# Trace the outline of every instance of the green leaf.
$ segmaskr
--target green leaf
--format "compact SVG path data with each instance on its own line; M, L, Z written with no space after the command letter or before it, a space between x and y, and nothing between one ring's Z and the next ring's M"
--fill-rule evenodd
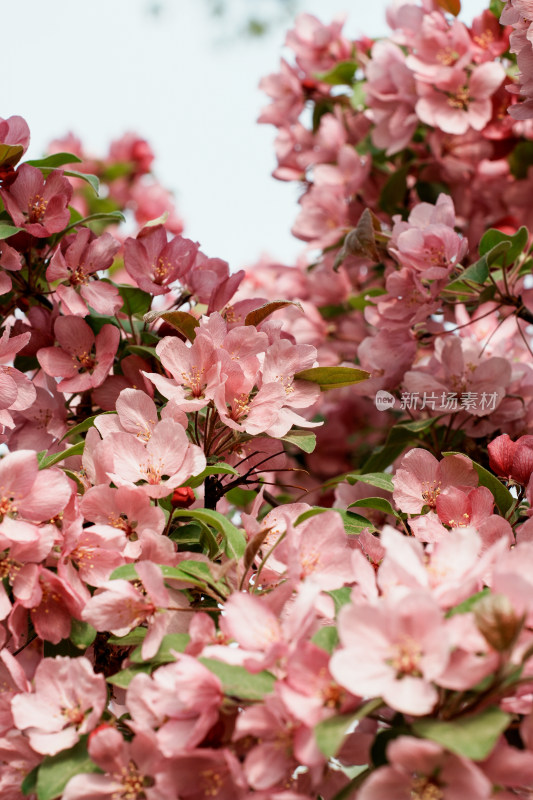
M112 211L94 213L85 217L78 216L77 218L72 218L72 223L62 232L64 233L71 229L93 221L105 221L115 223L124 222L125 218L121 211L116 210Z
M29 160L25 163L37 168L47 168L54 169L59 168L66 164L81 163L81 159L72 153L62 152L60 153L55 153L39 159L33 160Z
M225 695L246 700L261 700L268 694L274 692L275 678L269 671L263 671L256 673L251 673L243 667L226 663L213 659L200 657L198 660L220 679Z
M315 78L321 82L331 85L351 85L354 79L355 72L358 68L358 63L355 61L347 60L336 63L333 68L326 72L315 74Z
M379 288L371 288L358 295L349 297L347 302L350 308L354 310L358 310L362 311L367 305L376 305L367 298L372 297L377 297L386 294L386 290Z
M462 717L449 721L445 721L430 719L415 720L412 724L413 731L420 737L434 741L454 753L476 761L481 761L488 757L500 736L507 728L512 718L510 714L505 713L496 707L490 707L474 716Z
M184 517L188 517L197 520L213 527L224 536L222 545L227 556L231 558L240 559L244 554L246 546L246 539L244 533L235 526L221 514L216 511L208 509L187 509L174 512L175 518Z
M365 473L367 474L349 473L345 478L348 483L352 485L356 482L360 482L391 492L394 490L393 478L391 474L380 472L375 473Z
M73 618L71 621L70 640L77 648L85 650L92 644L96 637L97 631L89 623L79 620Z
M44 469L53 466L67 458L76 455L82 455L83 453L85 442L79 442L61 452L53 454L49 456L44 455L42 458L38 457L39 463L39 469Z
M514 177L520 180L528 178L528 169L533 163L533 141L523 141L518 143L510 155L509 160L510 170ZM493 0L494 2L498 2L500 0Z
M325 626L320 628L314 635L311 640L314 644L327 652L331 654L337 645L339 641L337 629L335 626Z
M448 610L446 617L454 616L458 614L463 614L472 611L476 604L482 599L490 593L490 589L486 586L485 588Z
M520 254L524 251L527 246L529 238L529 233L527 227L523 226L515 234L511 235L506 234L496 229L489 229L483 236L479 245L479 250L480 254L488 256L496 252L497 257L506 251L504 262L504 266L508 266L513 263ZM498 252L497 247L504 248Z
M253 490L247 490L240 487L235 487L235 488L226 493L224 498L233 505L239 508L243 508L249 505L257 497L257 492Z
M59 444L64 440L73 436L78 435L85 432L94 425L96 418L105 415L113 414L117 415L115 411L106 411L96 415L91 416L69 429L60 440Z
M120 311L130 316L136 315L141 318L149 311L153 299L150 294L136 287L124 284L116 285L120 295L123 300L123 305Z
M102 772L90 758L87 751L87 742L88 736L83 736L76 745L53 756L45 756L39 770L37 781L37 800L53 800L61 795L66 785L71 778L78 774Z
M150 663L156 666L173 662L177 659L170 651L184 652L186 647L190 640L190 636L185 633L172 633L164 636L157 652L153 657L149 659ZM147 662L142 655L142 644L130 654L130 660L135 664L141 663L142 664Z
M127 647L131 646L135 646L142 643L148 631L146 628L138 627L128 633L125 636L119 637L111 635L108 639L107 642L112 645Z
M290 431L289 433L282 437L281 440L294 445L306 453L312 453L316 446L316 434L303 430L295 430Z
M370 377L370 373L360 369L338 366L340 367L318 367L307 369L294 374L294 379L303 380L318 384L322 391L344 387L364 381Z
M351 593L352 589L348 586L343 586L338 589L325 592L332 597L335 605L335 616L337 616L339 612L342 607L350 602L351 598Z
M202 472L195 476L193 476L184 483L184 486L195 488L201 485L208 476L217 474L238 476L239 472L229 465L223 462L221 462L216 464L206 467Z
M26 796L32 794L36 792L37 785L37 781L38 773L40 765L37 765L27 774L23 781L21 785L21 790L22 794Z
M385 212L391 215L398 212L400 208L405 206L405 196L407 192L407 177L410 167L409 163L392 172L385 184L381 192L379 200L379 207Z
M181 311L171 311L161 312L153 311L145 314L144 319L146 323L151 323L159 319L162 319L183 334L189 341L193 342L196 335L196 329L199 325L198 319L191 314Z
M374 530L374 526L365 517L348 511L343 509L319 507L316 506L304 512L296 519L295 526L316 515L329 511L333 511L339 514L342 519L346 533L350 535L359 535L363 529L367 529Z
M144 663L142 664L136 664L118 672L113 675L106 678L107 682L115 686L122 688L127 688L135 676L139 674L150 674L154 666L148 663Z
M489 7L490 12L499 19L504 8L506 4L505 0L490 0Z
M392 515L398 517L398 512L394 509L389 501L380 497L370 497L358 500L350 504L347 508L358 507L364 507L381 511L386 514Z
M363 705L355 712L331 717L319 723L315 728L315 737L319 750L328 758L333 758L340 749L344 740L346 735L354 723L364 718L375 711L383 705L382 698L374 698Z
M154 358L159 361L155 348L143 345L128 345L128 351L136 355L138 355L144 358Z
M10 224L4 222L0 222L0 241L10 237L23 230L23 228L17 227Z
M514 498L506 487L502 484L498 478L482 466L473 461L471 462L477 472L479 477L479 484L489 489L493 495L500 512L504 515L508 512L514 502ZM458 455L462 455L454 450L453 452L443 452L442 456Z
M0 164L4 167L14 166L20 159L24 153L24 149L22 145L13 145L2 143L0 146Z
M300 303L292 301L281 300L267 303L248 313L245 318L244 324L257 326L258 325L271 314L280 309L291 305L296 306L303 314L303 309Z

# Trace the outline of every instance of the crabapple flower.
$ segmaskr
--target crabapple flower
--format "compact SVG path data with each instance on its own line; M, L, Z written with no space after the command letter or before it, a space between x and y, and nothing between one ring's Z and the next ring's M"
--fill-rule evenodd
M499 476L522 485L527 485L533 471L533 435L523 435L513 443L508 434L502 434L488 444L489 462L491 469Z
M46 271L48 282L63 281L56 288L56 293L62 303L63 313L85 317L88 313L88 305L104 315L114 315L121 307L123 303L117 288L109 283L93 279L97 271L109 269L113 262L113 258L121 246L110 234L105 233L98 237L87 228L83 228L73 235L64 237L55 252Z
M54 327L55 336L59 347L42 347L37 354L38 361L45 372L52 377L63 379L57 384L60 392L82 392L97 387L103 383L109 372L119 345L120 337L120 330L112 324L105 324L96 336L85 321L75 316L67 316L57 318Z
M12 701L12 711L16 726L20 731L25 731L34 750L42 754L53 755L76 744L80 736L91 730L98 722L105 707L107 696L105 680L103 674L95 674L89 660L85 657L71 658L59 656L55 658L44 658L38 666L34 678L34 691L21 693L15 696Z
M166 230L160 225L153 227L146 227L141 230L136 239L130 238L126 240L124 247L124 259L125 269L141 289L153 295L165 294L170 291L169 285L185 274L193 264L197 254L199 245L181 236L176 236L168 243Z
M144 444L137 438L127 433L111 433L103 441L103 446L112 454L114 466L108 473L109 478L118 486L135 486L139 481L143 481L142 489L149 497L156 498L165 497L191 477L201 472L206 466L206 458L201 448L190 443L182 425L171 419L163 419L154 427L154 431L149 440Z
M131 742L126 742L116 729L108 725L101 725L89 736L88 751L92 760L105 774L79 774L70 779L62 793L62 800L112 800L117 797L129 800L175 800L176 792L169 771L169 761L163 757L158 748L153 735L146 731L135 736Z
M35 400L37 391L27 376L14 367L1 365L0 370L0 430L6 426L10 428L15 427L11 411L20 411L29 408ZM0 342L0 363L11 362L17 353L28 344L31 334L25 333L10 337L10 325L5 327Z
M377 800L383 798L390 800L411 800L411 798L469 798L469 800L488 800L492 795L492 785L484 773L473 763L464 757L447 752L439 745L433 742L405 736L400 736L388 744L387 751L388 765L373 772L358 793L358 800Z
M450 486L462 489L475 488L478 484L478 476L471 462L466 456L460 455L446 456L440 462L427 451L420 448L414 448L404 456L393 478L394 487L393 498L398 508L404 512L413 513L420 513L425 505L435 509L437 499L441 492Z
M352 604L342 607L339 616L339 636L343 646L333 654L330 664L330 671L336 681L354 694L371 697L381 696L390 707L407 714L423 715L431 712L438 699L437 690L433 684L445 670L450 656L450 645L446 631L442 612L429 593L415 591L398 598L392 596L381 599L377 604Z
M28 164L22 164L17 170L15 179L8 189L0 189L0 195L8 212L16 225L24 228L30 234L39 238L45 238L64 229L69 222L70 216L68 205L72 196L72 187L61 171L53 170L45 180L40 170Z

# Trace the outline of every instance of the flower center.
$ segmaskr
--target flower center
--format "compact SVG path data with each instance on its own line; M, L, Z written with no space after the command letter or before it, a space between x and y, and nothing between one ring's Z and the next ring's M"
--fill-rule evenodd
M44 216L48 203L41 195L36 194L31 199L28 204L29 221L33 223L39 222Z

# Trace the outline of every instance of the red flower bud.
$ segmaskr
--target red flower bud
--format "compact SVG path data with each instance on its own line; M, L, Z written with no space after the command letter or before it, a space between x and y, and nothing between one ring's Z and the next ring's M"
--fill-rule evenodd
M177 487L173 493L171 503L173 508L189 508L195 501L195 497L193 489L190 487Z

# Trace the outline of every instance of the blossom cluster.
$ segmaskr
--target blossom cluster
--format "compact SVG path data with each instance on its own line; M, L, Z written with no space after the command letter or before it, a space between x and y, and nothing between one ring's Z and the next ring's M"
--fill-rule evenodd
M202 800L351 800L527 797L533 790L533 380L531 363L532 271L529 238L529 145L533 134L510 72L509 32L490 9L467 27L436 2L398 2L387 13L393 34L384 41L346 39L341 19L328 25L305 13L286 36L293 60L262 82L272 101L260 119L278 126L276 178L304 182L294 233L307 244L296 266L262 263L238 272L185 236L171 199L150 174L153 155L148 143L131 133L112 145L105 160L88 156L73 135L53 144L47 157L20 163L29 143L29 128L21 116L0 120L0 314L0 435L4 452L0 461L0 791L7 800ZM126 237L120 227L123 210L134 216L138 229ZM106 197L97 196L98 178L106 184Z

